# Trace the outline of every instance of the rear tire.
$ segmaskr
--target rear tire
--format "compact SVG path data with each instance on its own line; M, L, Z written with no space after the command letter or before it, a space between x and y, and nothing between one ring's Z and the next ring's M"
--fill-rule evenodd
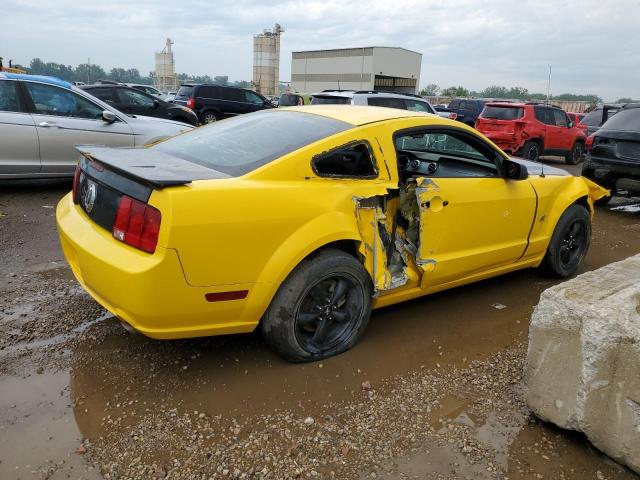
M202 123L205 124L213 123L219 120L219 119L218 115L214 112L210 111L207 111L203 113L202 118Z
M552 235L542 266L546 273L556 278L567 278L576 274L588 250L591 237L591 224L589 212L582 205L572 204L561 216Z
M578 163L583 160L584 156L584 144L577 142L579 143L575 143L571 150L565 155L565 160L567 164L574 165Z
M540 148L537 142L530 140L526 141L522 148L515 155L528 160L535 161L539 161L540 153Z
M262 332L270 346L287 360L295 362L315 361L339 354L347 350L357 343L365 331L370 317L372 301L372 283L369 275L359 261L349 254L337 249L325 249L300 263L282 284L262 319L261 326Z

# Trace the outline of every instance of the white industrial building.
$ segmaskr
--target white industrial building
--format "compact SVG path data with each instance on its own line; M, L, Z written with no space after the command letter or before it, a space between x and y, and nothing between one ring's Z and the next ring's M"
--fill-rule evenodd
M291 91L303 93L312 93L324 90L379 90L409 93L417 93L420 77L422 54L402 48L392 47L365 47L325 50L301 51L292 52Z

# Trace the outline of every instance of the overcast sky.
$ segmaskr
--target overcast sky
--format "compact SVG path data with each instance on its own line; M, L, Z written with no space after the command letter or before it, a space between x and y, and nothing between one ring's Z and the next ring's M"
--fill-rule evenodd
M548 65L552 65L552 93L594 93L609 101L625 96L640 98L640 0L525 1L511 0L367 1L173 0L2 0L0 12L0 56L26 65L33 58L74 65L90 60L108 69L115 67L136 68L145 73L154 68L154 52L163 48L166 36L173 38L177 71L194 74L228 75L234 80L250 80L252 69L252 35L279 22L285 29L282 39L281 81L290 80L291 50L373 46L400 46L423 53L421 84L435 83L441 86L461 85L478 91L489 85L520 86L536 92L546 92Z

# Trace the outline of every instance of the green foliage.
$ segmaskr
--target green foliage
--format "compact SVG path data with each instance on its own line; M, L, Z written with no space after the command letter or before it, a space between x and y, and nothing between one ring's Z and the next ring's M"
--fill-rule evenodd
M468 97L470 96L470 92L468 90L461 86L452 86L443 90L441 93L442 96L457 97Z
M461 86L453 86L440 91L439 95L451 97L473 97L520 100L546 100L547 96L543 93L530 93L525 87L508 87L493 85L479 91L470 91ZM550 97L550 100L579 101L587 101L593 103L599 103L603 101L599 96L591 94L578 95L580 94L563 93L559 95ZM420 94L426 96L437 95L437 93L430 93L434 87L440 90L437 85L431 84L421 90ZM620 99L617 103L626 103L623 101L630 101L630 99Z
M136 83L153 85L154 72L149 72L147 76L141 75L137 68L126 69L118 67L112 69L108 72L98 65L80 64L75 67L49 62L45 63L40 58L35 58L30 62L30 66L26 68L15 65L16 67L25 69L32 74L54 76L70 82L79 82L92 83L98 80L111 80L126 83ZM196 76L192 76L185 73L177 74L179 82L202 83L216 83L222 85L231 85L245 88L250 86L249 82L241 81L229 82L229 76L217 76L213 78L208 75Z
M440 94L441 90L441 88L436 84L428 84L425 88L420 91L420 95L425 96L436 96Z

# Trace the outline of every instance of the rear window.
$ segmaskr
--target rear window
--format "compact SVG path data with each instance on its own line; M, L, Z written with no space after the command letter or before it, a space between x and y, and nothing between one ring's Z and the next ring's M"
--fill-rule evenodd
M482 118L504 120L514 120L518 119L522 117L524 113L524 109L519 107L504 107L486 106L481 114Z
M329 96L313 96L311 104L351 104L351 98L347 97Z
M602 125L602 129L636 132L640 133L640 108L633 108L629 109L624 109L620 110Z
M193 90L193 86L181 86L178 90L176 94L176 97L190 97L192 94Z
M294 106L301 105L303 104L302 99L298 95L290 94L282 94L280 97L279 102L279 106Z
M167 140L152 147L174 156L218 171L233 176L244 175L285 155L324 138L349 129L354 126L341 121L321 116L299 112L270 110L235 117L199 128Z

